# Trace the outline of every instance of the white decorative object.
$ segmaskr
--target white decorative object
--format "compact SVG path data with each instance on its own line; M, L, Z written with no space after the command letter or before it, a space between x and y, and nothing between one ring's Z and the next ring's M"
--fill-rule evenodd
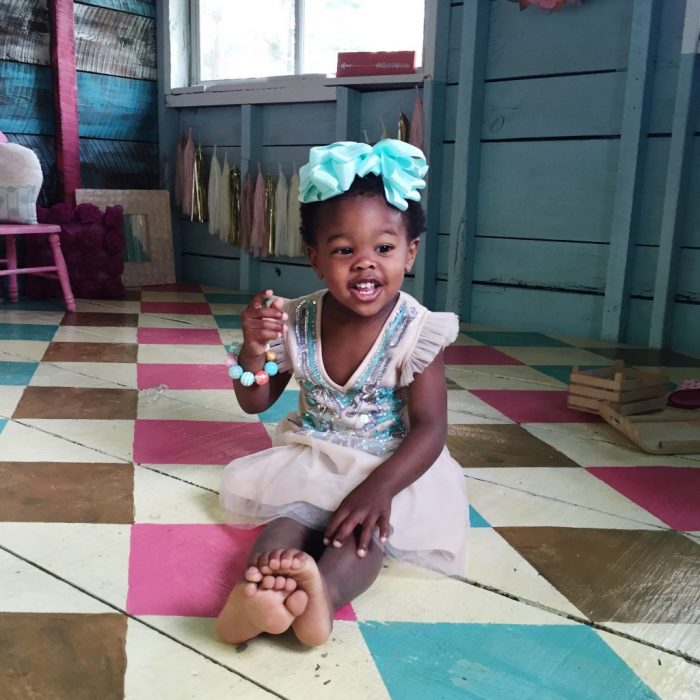
M37 224L36 203L43 181L43 175L39 161L35 153L30 149L17 144L0 142L0 223Z

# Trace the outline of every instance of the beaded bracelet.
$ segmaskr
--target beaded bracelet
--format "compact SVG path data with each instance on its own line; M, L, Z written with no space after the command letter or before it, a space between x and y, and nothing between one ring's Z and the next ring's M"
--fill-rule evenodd
M242 385L248 387L254 384L263 385L268 383L270 376L275 376L279 371L279 366L276 361L277 357L276 353L268 349L265 353L265 363L263 369L253 372L244 370L238 363L238 358L241 348L241 343L233 343L227 349L226 364L228 368L228 375L234 380L239 380Z

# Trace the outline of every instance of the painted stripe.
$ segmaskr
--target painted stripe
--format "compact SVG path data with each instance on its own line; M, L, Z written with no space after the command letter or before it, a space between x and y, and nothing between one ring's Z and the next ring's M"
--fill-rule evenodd
M34 64L49 65L50 61L49 48L49 29L48 14L45 2L41 3L34 0L5 0L2 4L2 19L0 23L0 55L4 60L8 60Z
M81 2L76 2L76 8L80 5L87 5L103 7L152 18L155 17L155 2L152 0L81 0Z
M78 88L80 123L80 136L87 138L119 139L157 142L158 136L157 113L157 83L127 78L86 73L78 73Z
M0 113L0 131L8 133L54 134L53 95L50 69L46 67L0 61L0 93L3 103Z
M113 141L81 139L80 144L82 181L85 188L104 189L153 189L158 187L158 144L121 141Z

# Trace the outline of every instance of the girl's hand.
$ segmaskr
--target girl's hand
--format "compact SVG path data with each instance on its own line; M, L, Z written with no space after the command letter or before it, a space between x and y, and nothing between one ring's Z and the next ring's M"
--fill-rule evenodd
M241 317L245 351L251 358L264 354L270 341L280 338L287 329L285 322L288 317L283 311L283 299L276 297L267 307L266 302L271 299L273 294L273 290L266 290L257 294L242 313Z
M366 554L375 528L379 528L380 542L384 542L388 539L390 527L389 523L390 519L392 495L387 492L365 481L348 494L328 522L324 535L324 544L338 548L342 547L347 537L352 536L356 528L361 527L357 545L357 556L363 558Z

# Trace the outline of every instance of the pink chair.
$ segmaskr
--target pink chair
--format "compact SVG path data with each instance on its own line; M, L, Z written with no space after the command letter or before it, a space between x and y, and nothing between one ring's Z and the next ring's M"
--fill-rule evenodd
M61 250L59 234L61 226L45 224L0 224L0 235L6 239L6 258L0 260L0 264L4 263L7 269L0 271L0 277L8 276L9 302L18 302L18 295L17 274L30 274L58 279L61 285L67 309L71 312L75 311L76 307L64 258ZM15 236L28 234L48 234L55 265L49 266L26 268L18 268Z

